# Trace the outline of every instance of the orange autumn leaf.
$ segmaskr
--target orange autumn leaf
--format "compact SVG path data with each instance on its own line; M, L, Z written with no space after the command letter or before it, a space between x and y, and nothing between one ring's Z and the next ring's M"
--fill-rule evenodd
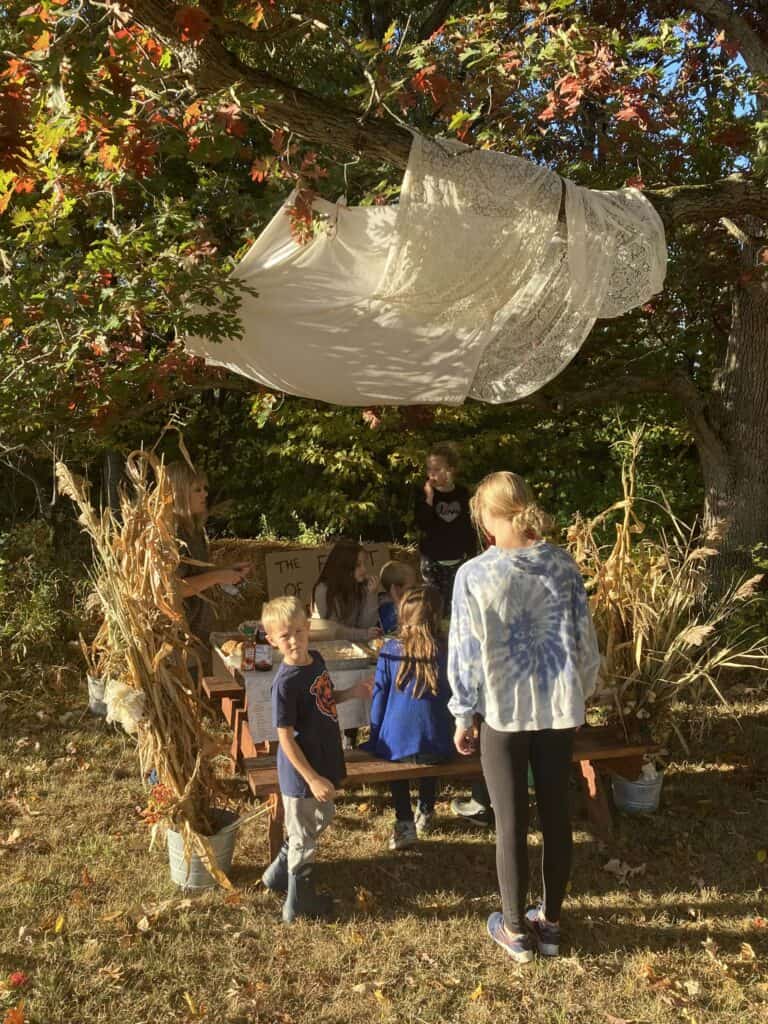
M182 42L197 44L203 41L209 32L212 26L211 18L205 10L199 7L181 7L177 12L174 19L180 31Z
M42 32L40 36L36 38L31 47L31 51L38 52L49 49L50 43L50 32L46 31Z
M3 1024L25 1024L24 1005L26 1000L21 1000L16 1007L13 1007L7 1010L3 1019Z

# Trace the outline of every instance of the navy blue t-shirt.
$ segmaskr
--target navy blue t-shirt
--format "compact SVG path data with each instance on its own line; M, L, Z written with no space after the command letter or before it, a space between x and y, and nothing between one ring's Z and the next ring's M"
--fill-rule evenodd
M313 769L338 787L346 774L345 764L332 683L323 659L317 651L310 651L311 664L304 666L289 666L283 663L276 674L272 689L273 724L275 728L292 727L298 744ZM282 794L291 797L312 797L312 792L304 779L289 760L280 746L277 756L279 786Z

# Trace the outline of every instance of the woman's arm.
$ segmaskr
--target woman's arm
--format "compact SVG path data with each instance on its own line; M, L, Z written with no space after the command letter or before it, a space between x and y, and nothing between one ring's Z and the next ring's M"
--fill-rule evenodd
M292 727L278 727L277 730L280 747L291 764L307 783L315 799L321 802L327 802L333 800L335 793L335 787L331 781L317 773L310 765L304 753L296 741Z
M238 570L222 568L184 577L179 577L182 598L194 596L216 585L238 584L246 575Z

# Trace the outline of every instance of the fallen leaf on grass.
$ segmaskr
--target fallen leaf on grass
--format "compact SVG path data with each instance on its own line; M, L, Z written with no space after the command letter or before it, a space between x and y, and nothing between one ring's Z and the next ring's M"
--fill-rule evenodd
M58 935L62 933L65 925L65 915L61 914L56 918L54 929L54 933Z
M207 1010L205 1005L201 1003L198 1008L189 993L186 990L183 994L184 999L189 1009L192 1020L201 1020L206 1016Z
M372 990L372 984L369 982L361 982L353 985L351 991L357 994L365 994Z
M375 998L378 1002L383 1004L388 1002L388 999L380 989L376 989L373 994Z
M0 847L10 849L18 846L21 840L22 831L18 828L15 828L8 836L5 840L0 840Z
M16 1007L7 1010L3 1019L3 1024L25 1024L25 1019L24 1010L25 1000L21 1000Z
M356 887L355 892L355 900L359 907L364 910L371 910L374 904L375 900L372 892L364 887Z
M137 921L136 926L139 931L144 933L148 932L151 928L151 923L147 915L143 916Z
M93 885L93 880L86 865L86 867L83 868L81 878L81 883L84 888L87 888Z
M98 921L105 922L109 922L117 920L119 918L123 917L125 912L122 910L118 910L116 911L110 912L100 917Z
M615 876L621 884L626 884L630 878L637 876L644 875L646 870L646 862L634 867L628 863L620 860L617 858L612 858L603 866L603 870Z
M688 979L682 984L689 996L694 997L700 995L701 987L699 982L693 979Z
M124 972L124 968L115 962L111 962L99 969L98 974L114 982L122 980Z
M470 1001L476 1001L480 999L483 995L483 987L480 982L470 995L469 997Z
M740 959L743 961L754 961L757 959L756 954L752 946L746 942L740 944Z

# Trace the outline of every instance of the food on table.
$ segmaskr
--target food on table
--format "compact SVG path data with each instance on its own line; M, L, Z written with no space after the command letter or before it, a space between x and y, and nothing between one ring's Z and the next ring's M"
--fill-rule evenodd
M228 657L238 657L242 655L243 641L244 640L230 639L225 641L221 645L221 653Z

